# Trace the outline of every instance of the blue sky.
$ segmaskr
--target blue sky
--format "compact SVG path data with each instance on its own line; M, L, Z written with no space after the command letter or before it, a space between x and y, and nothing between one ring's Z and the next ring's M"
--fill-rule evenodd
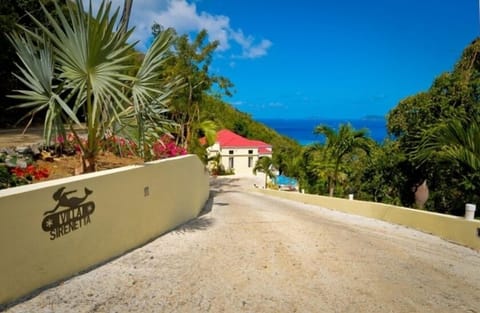
M134 38L141 40L140 47L147 41L153 21L176 28L180 33L194 33L203 28L207 29L211 39L220 40L220 46L216 54L212 70L215 74L227 77L235 84L235 95L225 100L240 110L251 114L256 118L276 117L287 118L356 118L368 115L384 115L403 98L428 89L435 77L444 71L450 71L466 46L480 33L478 0L399 0L328 1L299 0L293 1L255 0L134 0L131 25L136 27ZM114 0L114 4L121 5L124 0Z

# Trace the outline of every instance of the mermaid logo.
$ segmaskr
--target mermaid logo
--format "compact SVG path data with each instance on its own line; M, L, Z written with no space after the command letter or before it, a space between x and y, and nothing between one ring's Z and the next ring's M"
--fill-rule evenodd
M92 201L85 201L94 192L84 187L84 196L82 197L69 196L77 192L76 190L65 191L66 187L61 187L52 195L53 199L58 202L52 210L45 211L42 223L42 229L50 234L50 240L56 239L80 228L90 223L91 221L90 217L95 208L95 203ZM59 210L61 208L65 208L67 209Z

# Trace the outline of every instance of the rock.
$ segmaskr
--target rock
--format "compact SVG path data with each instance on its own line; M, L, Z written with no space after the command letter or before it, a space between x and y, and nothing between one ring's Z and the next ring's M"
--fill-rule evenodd
M40 159L48 162L53 162L54 160L54 159L50 152L46 151L41 151L40 155Z
M39 144L35 144L31 146L31 150L33 155L36 156L37 156L41 154L41 145Z
M15 148L15 150L16 152L24 155L28 154L32 154L32 150L30 146L19 146Z
M26 168L28 165L27 161L23 159L19 159L13 160L11 159L6 161L6 165L10 167L13 167ZM14 161L16 162L13 162Z
M17 164L16 160L12 160L11 158L7 158L5 161L5 165L8 167L9 167L13 168L17 166Z
M8 155L14 155L16 154L14 150L11 148L3 148L1 151L1 153Z

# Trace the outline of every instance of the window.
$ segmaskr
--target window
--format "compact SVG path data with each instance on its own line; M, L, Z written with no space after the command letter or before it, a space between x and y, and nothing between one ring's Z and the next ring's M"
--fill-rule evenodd
M248 154L253 154L253 150L248 150Z
M233 157L229 157L229 168L232 169L234 168L234 159Z
M251 168L253 164L253 157L249 156L248 159L248 167Z
M229 155L233 155L234 154L234 150L229 150Z

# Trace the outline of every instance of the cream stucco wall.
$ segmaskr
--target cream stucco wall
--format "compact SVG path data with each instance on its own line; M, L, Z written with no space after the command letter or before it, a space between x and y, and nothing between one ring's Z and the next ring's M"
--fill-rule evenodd
M195 156L190 155L150 163L139 166L132 166L8 189L0 191L0 291L0 304L10 302L39 288L75 274L94 265L119 255L156 237L197 216L208 198L209 194L208 174L199 159ZM82 203L84 209L69 210L68 207L60 207L57 211L68 212L58 215L56 221L65 225L50 232L41 228L50 223L43 213L54 208L57 202L51 197L62 187L67 191L77 190L68 197L85 197L85 187L92 192ZM64 234L52 239L60 230Z
M321 196L282 191L255 189L257 191L263 193L305 203L319 206L347 213L359 215L386 221L391 223L403 225L435 235L440 237L475 249L480 251L480 221L476 220L465 220L465 218L424 211L378 203Z
M252 175L253 168L259 157L257 148L236 149L230 148L225 148L221 150L222 159L222 163L226 169L230 168L229 158L233 158L234 165L233 168L235 173L243 175L248 174ZM248 160L249 157L251 157L251 164L249 167ZM248 153L249 150L252 151L252 155ZM233 155L228 153L233 150Z
M229 159L233 157L233 167L235 174L246 175L252 175L253 168L260 157L258 152L258 148L240 148L226 147L220 148L218 144L216 144L209 148L209 156L212 157L219 153L220 153L221 157L221 162L225 169L230 169L230 163ZM248 159L250 156L252 159L251 166L249 166ZM262 155L263 156L273 157L272 154ZM230 151L233 151L233 154L230 154ZM252 150L251 154L247 153Z

